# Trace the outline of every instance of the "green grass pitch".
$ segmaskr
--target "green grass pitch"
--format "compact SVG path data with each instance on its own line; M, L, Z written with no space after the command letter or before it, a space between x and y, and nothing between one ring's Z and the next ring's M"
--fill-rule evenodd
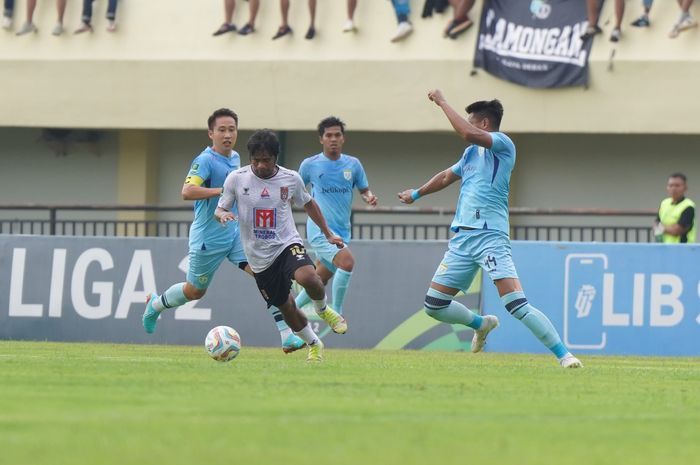
M700 464L700 358L582 357L585 370L561 370L550 356L520 354L471 354L446 352L326 350L326 361L318 366L305 363L305 352L285 356L280 350L244 347L239 358L228 364L209 360L202 347L84 344L0 341L0 465L46 464L193 464L216 463L292 465L350 464L355 465L542 464Z

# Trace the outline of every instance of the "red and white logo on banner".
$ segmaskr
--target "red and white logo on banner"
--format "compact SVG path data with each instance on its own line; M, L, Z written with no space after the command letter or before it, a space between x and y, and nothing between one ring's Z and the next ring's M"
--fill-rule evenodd
M254 208L255 224L255 228L260 229L276 229L276 209L264 209Z

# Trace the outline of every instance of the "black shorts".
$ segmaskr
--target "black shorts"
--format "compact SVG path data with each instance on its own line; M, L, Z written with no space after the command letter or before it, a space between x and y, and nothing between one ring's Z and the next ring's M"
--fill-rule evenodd
M259 273L254 273L257 286L269 307L274 306L278 307L287 302L295 272L298 268L308 265L314 266L312 260L309 258L303 245L299 244L292 244L285 249L274 261L270 267Z

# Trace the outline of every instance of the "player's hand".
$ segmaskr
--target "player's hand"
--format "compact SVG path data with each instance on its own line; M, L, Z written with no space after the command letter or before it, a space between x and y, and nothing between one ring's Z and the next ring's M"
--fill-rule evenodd
M409 189L404 191L397 194L399 199L402 203L408 204L412 204L414 201L412 197L412 193L413 189Z
M433 101L436 105L440 106L441 104L445 102L445 100L444 96L440 90L438 89L433 89L435 90L430 90L428 93L428 97L430 101Z
M378 199L374 194L370 193L364 193L366 194L362 194L362 199L368 204L373 207L377 207Z
M235 215L231 212L225 211L226 212L218 213L215 215L217 219L222 225L230 221L235 221L236 219Z
M328 242L334 245L339 249L341 249L345 247L345 245L341 237L334 235L332 235L327 237Z

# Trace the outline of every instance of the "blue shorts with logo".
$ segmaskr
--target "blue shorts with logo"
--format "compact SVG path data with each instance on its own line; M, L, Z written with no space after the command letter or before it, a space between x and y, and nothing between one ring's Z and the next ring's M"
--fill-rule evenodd
M231 247L226 249L208 250L190 249L189 254L189 267L187 275L187 281L195 287L199 289L204 289L208 288L212 281L215 273L225 258L238 267L248 262L245 255L242 243L240 239L240 233L236 231Z
M468 289L480 267L486 271L492 281L505 278L518 278L512 258L511 247L509 237L502 231L477 229L479 230L460 230L449 242L448 250L445 254L432 279L433 282L449 287L462 290Z
M338 252L344 249L339 249L336 245L329 243L327 239L323 234L319 234L308 240L310 249L316 257L327 269L333 273L338 269L333 263L334 258Z

